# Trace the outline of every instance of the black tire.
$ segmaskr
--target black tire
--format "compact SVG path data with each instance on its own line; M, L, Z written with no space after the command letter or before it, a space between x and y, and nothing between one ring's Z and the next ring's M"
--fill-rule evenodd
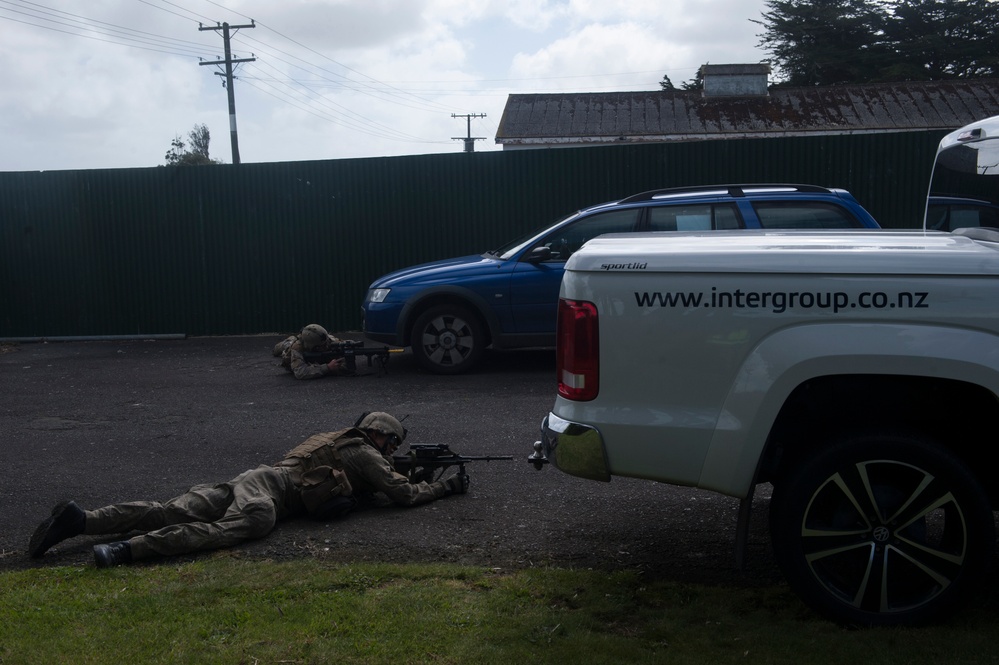
M983 579L991 563L995 544L995 523L987 495L965 464L943 448L908 436L870 434L839 443L818 453L775 485L770 506L771 536L777 562L792 589L816 611L842 624L868 626L917 625L932 621L957 608Z
M429 308L416 319L411 332L411 346L415 357L419 364L430 371L439 374L458 374L467 371L476 364L484 351L485 335L477 317L466 309L458 306L443 305Z

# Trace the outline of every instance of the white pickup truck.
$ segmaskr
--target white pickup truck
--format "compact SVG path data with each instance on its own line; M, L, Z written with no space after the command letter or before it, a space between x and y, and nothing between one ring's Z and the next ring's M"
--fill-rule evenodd
M557 335L558 395L531 458L539 469L548 460L565 473L606 482L616 475L708 489L742 499L736 553L742 556L755 486L771 483L770 526L775 557L791 587L813 608L836 621L858 625L919 624L952 610L980 583L995 557L995 509L999 508L996 424L999 413L999 230L967 228L951 233L916 231L732 232L605 235L591 241L568 260L560 294ZM976 183L975 198L996 197L998 178L977 178L999 173L999 116L964 128L942 140L932 181L945 183L935 194L957 195L956 183Z

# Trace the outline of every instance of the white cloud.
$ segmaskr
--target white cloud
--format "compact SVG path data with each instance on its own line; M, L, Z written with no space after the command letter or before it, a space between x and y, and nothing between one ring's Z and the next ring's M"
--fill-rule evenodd
M279 161L459 151L466 123L450 114L487 113L472 124L473 135L486 137L475 149L496 149L493 138L508 93L528 91L654 89L665 72L677 84L690 79L704 62L755 62L763 56L756 49L758 27L747 21L761 14L764 0L676 0L667 5L649 0L365 0L153 0L123 3L119 0L43 0L49 14L28 18L0 2L0 87L0 122L5 129L0 170L67 169L160 165L174 135L185 137L195 124L207 124L212 134L212 155L229 161L229 122L226 95L214 66L199 66L197 56L213 59L222 54L221 35L197 27L226 21L235 26L257 20L257 28L239 30L232 41L236 56L258 59L238 67L235 95L242 161Z
M392 43L406 35L424 30L428 21L421 11L422 2L398 2L391 0L367 0L360 2L353 0L283 0L279 5L269 0L262 1L231 3L241 16L241 22L246 23L245 17L250 17L292 39L319 51L332 52ZM265 32L258 27L257 32Z
M572 31L535 51L517 53L512 62L511 77L538 80L538 88L547 79L556 76L642 72L658 68L658 76L651 77L652 90L665 73L677 84L692 79L700 66L709 62L717 63L758 62L766 55L755 47L757 26L748 20L759 16L763 3L739 4L718 0L670 3L670 12L662 12L660 3L644 0L629 2L603 2L599 0L570 0L575 26ZM595 76L575 81L596 91L608 87L607 79ZM573 85L573 81L564 81L561 90ZM641 82L640 77L621 80ZM620 85L611 84L611 88L622 89Z
M612 25L589 25L569 36L563 38L532 54L519 54L514 57L512 71L514 77L525 79L550 79L556 76L584 77L570 81L566 85L582 91L599 87L604 82L598 77L588 80L584 78L589 73L601 72L606 74L643 71L657 65L665 71L665 65L683 49L673 49L649 28L631 23Z
M424 13L430 21L447 23L459 28L478 22L506 21L524 30L535 31L547 30L553 22L565 17L568 11L567 3L548 0L480 0L473 2L466 0L426 0Z
M203 87L201 77L192 76L195 65L167 56L147 58L115 44L63 35L46 41L46 33L22 29L3 32L11 39L0 39L0 61L18 64L2 68L0 82L5 92L0 99L0 116L16 137L14 155L5 148L0 168L31 169L84 168L90 165L113 166L155 165L161 158L177 129L185 132L194 124L184 121L175 131L173 117L197 106Z

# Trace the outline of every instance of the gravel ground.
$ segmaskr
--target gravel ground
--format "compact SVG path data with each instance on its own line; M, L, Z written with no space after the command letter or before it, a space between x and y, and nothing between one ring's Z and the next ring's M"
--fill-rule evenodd
M742 586L780 583L766 535L766 496L756 498L747 570L735 566L734 538L738 501L712 493L626 478L602 483L570 477L551 467L538 472L526 462L541 421L554 401L554 359L552 351L489 352L481 369L468 375L442 378L420 370L409 353L394 355L388 373L297 382L278 366L269 351L280 335L179 340L30 343L0 347L0 462L5 471L0 493L0 570L49 565L92 565L91 545L111 539L82 537L64 542L35 562L25 552L29 535L59 499L72 498L85 508L138 499L166 500L195 484L225 480L262 463L272 463L310 434L349 426L363 410L384 410L406 419L411 442L444 442L465 455L513 455L516 460L471 464L471 493L411 509L376 505L333 524L299 519L283 523L267 538L219 553L195 555L277 559L316 557L333 561L450 562L507 569L549 565L610 569L636 569L655 576L702 583Z

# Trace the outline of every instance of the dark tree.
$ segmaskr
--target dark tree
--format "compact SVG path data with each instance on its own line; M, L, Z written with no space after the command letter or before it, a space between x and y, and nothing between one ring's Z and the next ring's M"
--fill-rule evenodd
M681 84L681 89L685 91L694 91L703 89L703 80L700 69L694 78ZM676 91L677 89L667 75L664 75L663 79L660 83L661 89L665 91Z
M703 90L704 85L703 74L703 69L699 68L694 78L681 84L683 90L688 91L698 91Z
M999 43L993 31L999 24L999 2L987 0L896 0L889 5L890 18L887 24L887 40L893 51L893 60L882 67L881 79L886 80L940 80L958 78L989 78L999 76Z
M768 10L757 23L764 27L759 45L772 54L774 69L787 85L802 86L829 85L870 80L870 72L877 69L886 52L884 41L887 14L882 3L862 0L767 0Z
M805 86L890 81L993 77L999 75L999 61L993 29L999 22L999 2L991 0L767 0L768 10L757 23L763 27L760 45L772 55L774 68L784 84Z
M196 125L188 135L190 143L190 150L186 146L184 141L178 136L172 140L170 150L165 154L166 165L197 165L218 164L222 161L210 159L209 153L210 133L205 124Z

